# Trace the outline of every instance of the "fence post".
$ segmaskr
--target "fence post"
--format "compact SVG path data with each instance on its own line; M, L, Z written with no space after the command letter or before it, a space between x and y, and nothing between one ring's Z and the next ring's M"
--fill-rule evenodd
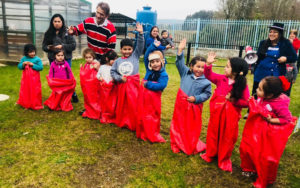
M229 24L229 20L226 20L226 28L224 40L223 47L223 49L225 49L227 41L228 29Z
M196 43L194 47L194 57L196 53L196 49L198 48L199 39L200 31L200 18L198 18L197 23L197 29L196 33L197 31L196 36Z
M291 28L290 29L291 25L291 20L289 20L288 31L286 32L287 38L289 37L289 33Z
M242 58L242 54L244 49L244 46L239 46L239 57Z
M32 37L32 41L33 45L36 45L36 33L35 22L34 7L34 0L30 0L30 15L31 27Z
M254 42L252 47L254 48L256 44L257 37L258 33L259 21L258 19L256 23L256 28L255 33Z
M187 57L186 61L186 65L188 65L190 58L191 44L193 44L189 42L188 44Z
M7 35L8 29L6 17L6 12L5 1L1 1L2 5L2 12L3 26L3 30L4 46L4 52L7 58L8 56L9 58L9 56L8 52L9 54L8 41L8 37Z

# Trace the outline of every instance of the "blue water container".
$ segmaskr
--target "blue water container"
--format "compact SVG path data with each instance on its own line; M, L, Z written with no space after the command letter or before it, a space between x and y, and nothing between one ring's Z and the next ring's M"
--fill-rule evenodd
M151 8L153 7L148 6L144 6L142 11L137 11L136 17L136 21L142 24L143 26L144 31L146 35L146 36L150 34L149 33L152 27L156 25L157 21L157 12L155 11L151 11Z

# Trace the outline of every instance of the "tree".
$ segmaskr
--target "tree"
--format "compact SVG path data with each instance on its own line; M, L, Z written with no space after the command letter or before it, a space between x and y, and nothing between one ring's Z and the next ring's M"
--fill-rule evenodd
M191 15L188 15L186 18L186 20L191 19L199 19L197 18L204 19L212 19L214 15L214 11L209 11L201 10Z
M251 19L253 16L253 14L255 6L255 0L219 0L219 10L217 16L218 17L224 18L227 19Z

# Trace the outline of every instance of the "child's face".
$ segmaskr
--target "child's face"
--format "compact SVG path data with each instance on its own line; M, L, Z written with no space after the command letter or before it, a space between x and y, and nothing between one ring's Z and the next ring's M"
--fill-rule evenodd
M205 62L203 61L196 61L196 63L193 67L191 64L191 68L190 66L192 72L193 72L196 77L199 77L203 75L204 71Z
M28 52L28 57L32 58L35 57L35 51L32 51Z
M153 71L160 71L162 67L162 64L161 59L154 59L150 61L150 67L151 67Z
M232 76L232 69L230 61L228 59L228 61L225 67L225 76L230 77Z
M159 32L157 28L154 28L151 33L151 35L153 38L157 38L159 34L158 32Z
M94 59L92 55L88 53L88 54L85 55L85 61L88 63L92 63Z
M109 60L108 64L111 66L112 66L117 58L113 60Z
M263 85L265 84L265 80L264 79L260 81L259 84L258 88L256 89L256 93L258 97L263 98L265 98L264 94Z
M162 35L162 38L166 38L164 39L168 38L168 32L164 32Z
M123 56L124 57L128 58L132 53L133 51L133 47L129 46L124 46L121 48L121 52Z
M62 52L58 52L60 53L57 53L55 57L56 59L56 61L60 62L64 61L64 53Z

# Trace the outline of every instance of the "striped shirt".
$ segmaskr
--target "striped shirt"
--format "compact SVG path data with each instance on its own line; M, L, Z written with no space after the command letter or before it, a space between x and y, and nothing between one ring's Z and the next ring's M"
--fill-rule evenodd
M86 19L83 22L78 25L74 27L75 33L76 35L87 34L88 47L91 48L96 54L98 60L101 56L109 51L114 49L116 44L116 30L114 26L110 21L106 19L103 24L99 25L97 24L96 19L95 17L90 17Z

